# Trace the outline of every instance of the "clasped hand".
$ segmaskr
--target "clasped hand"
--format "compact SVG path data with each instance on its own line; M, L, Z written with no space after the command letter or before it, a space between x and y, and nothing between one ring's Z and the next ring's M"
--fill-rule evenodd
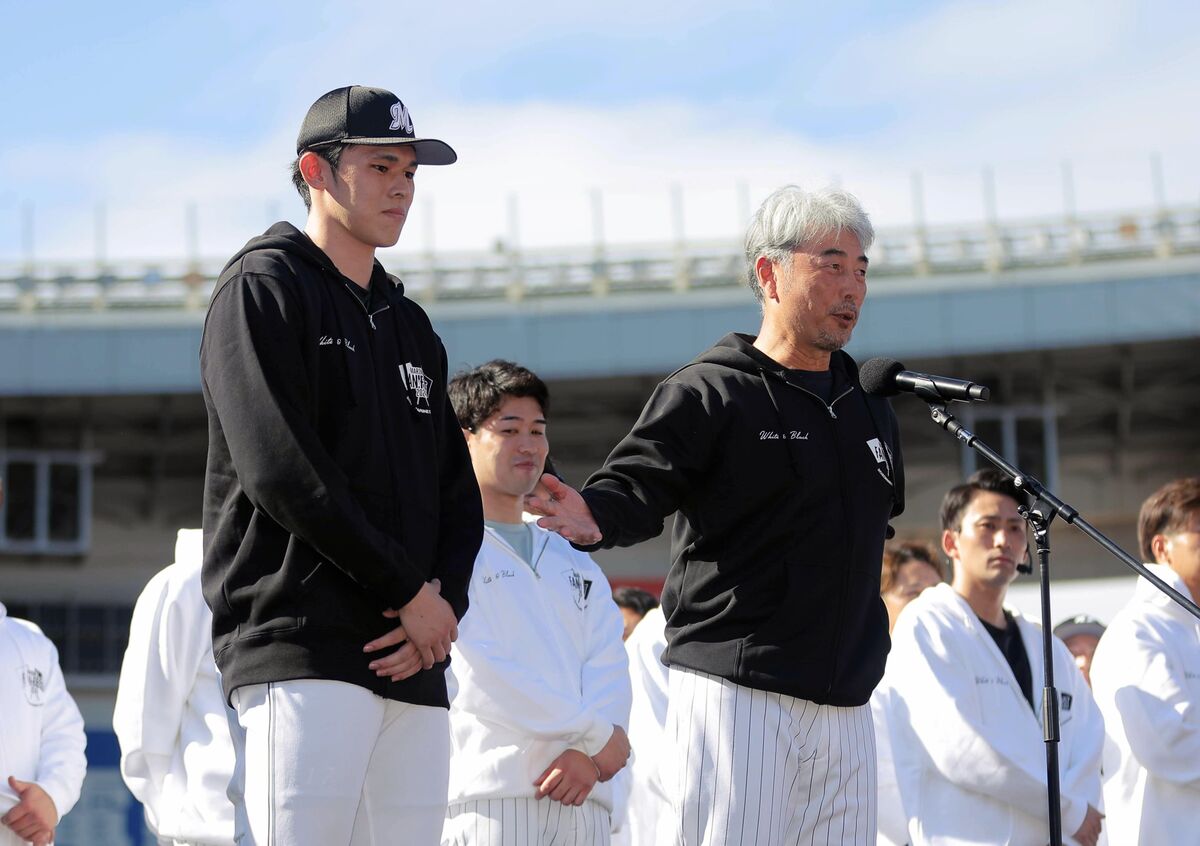
M458 637L457 619L452 608L440 594L440 580L434 579L425 583L413 599L399 609L386 609L382 615L390 619L399 619L401 624L386 634L366 644L363 652L372 653L399 645L399 649L386 656L371 661L368 666L378 676L400 681L445 660L450 653L452 644Z

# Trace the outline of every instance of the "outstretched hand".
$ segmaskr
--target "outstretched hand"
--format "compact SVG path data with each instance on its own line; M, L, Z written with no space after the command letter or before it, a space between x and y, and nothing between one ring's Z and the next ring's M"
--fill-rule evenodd
M563 482L551 474L543 474L535 490L526 500L526 509L542 518L536 522L540 527L557 533L567 540L585 546L597 543L602 539L602 535L589 507L578 491Z

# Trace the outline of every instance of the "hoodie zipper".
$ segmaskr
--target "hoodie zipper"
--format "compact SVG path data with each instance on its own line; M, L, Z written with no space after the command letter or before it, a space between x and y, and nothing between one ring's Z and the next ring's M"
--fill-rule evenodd
M343 284L363 310L368 319L370 327L373 331L377 328L373 319L374 315L379 314L389 309L391 304L385 305L380 309L374 312L368 310L367 306L355 291L350 287L350 283L343 282Z
M548 544L544 538L539 548L534 550L535 554L531 562L527 562L508 543L499 533L489 527L485 530L489 532L500 542L505 552L515 558L523 565L530 569L536 579L541 580L542 576L536 568ZM537 538L531 532L531 538L536 542Z
M838 674L838 658L844 627L844 620L835 627L833 641L832 658L825 692L827 697L831 694ZM801 386L796 385L780 375L781 380L786 384L812 397L825 407L834 421L838 419L833 407L837 402L853 392L854 384L850 385L840 394L826 403L820 396ZM851 571L847 567L842 575L840 589L837 599L837 618L840 622L844 613ZM838 485L842 507L842 521L844 526L849 527L848 517L849 511L846 499L845 483ZM839 446L836 450L839 477L844 483L845 471ZM843 542L848 556L853 544L847 528L844 532Z
M785 383L794 388L811 396L824 406L832 419L838 419L833 407L834 404L851 393L855 389L852 384L842 393L828 402L827 402L818 395L803 387L794 384L785 378L781 377Z

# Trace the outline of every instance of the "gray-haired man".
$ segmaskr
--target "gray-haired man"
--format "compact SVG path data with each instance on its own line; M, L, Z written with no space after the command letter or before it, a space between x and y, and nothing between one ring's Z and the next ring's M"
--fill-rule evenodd
M871 224L855 198L839 189L810 193L790 185L770 195L760 208L746 235L747 277L764 313L758 336L730 334L658 385L634 428L579 494L549 476L535 505L545 516L540 523L589 548L631 545L659 534L666 516L677 511L671 568L663 594L671 690L667 732L679 746L666 762L665 785L674 795L678 842L764 844L806 842L875 843L875 751L868 699L882 674L888 646L887 617L877 589L888 519L903 508L903 481L896 421L887 401L863 394L854 361L840 349L849 341L865 297Z

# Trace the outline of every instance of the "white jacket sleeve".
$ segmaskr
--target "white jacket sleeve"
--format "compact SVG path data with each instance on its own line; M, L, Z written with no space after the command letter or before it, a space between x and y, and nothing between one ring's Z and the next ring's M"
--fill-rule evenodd
M47 647L50 652L50 674L46 685L45 714L43 718L36 782L52 799L60 818L66 815L78 801L86 772L86 738L83 719L75 702L67 690L59 662L56 648L47 640Z
M153 577L137 600L132 617L129 642L123 659L112 723L121 749L120 773L133 795L144 804L154 826L172 809L161 808L159 799L176 750L184 709L209 642L204 626L206 622L188 606L193 601L203 604L202 597L180 597L174 594L179 587L171 580L169 567Z
M495 605L496 592L478 589L474 579L470 589L470 611L462 620L452 665L455 681L454 706L484 721L536 739L567 738L570 747L579 749L590 756L597 754L611 737L613 721L608 712L585 696L582 683L577 691L565 690L547 681L529 655L512 654L521 648L500 627L512 608ZM605 673L589 671L589 687L594 691ZM556 637L554 631L546 631L546 638ZM620 632L615 637L620 647Z
M1064 726L1060 747L1060 780L1062 803L1063 835L1069 837L1075 833L1083 822L1089 805L1099 810L1101 806L1101 766L1105 736L1103 719L1084 678L1064 644L1055 639L1055 685L1060 694L1070 695L1072 716L1069 740Z
M632 696L628 657L623 640L623 617L612 596L612 589L606 577L584 553L576 553L579 557L584 558L596 577L587 611L588 633L588 656L583 668L582 681L583 701L596 709L609 724L608 732L611 737L612 726L619 726L628 732Z
M1194 790L1200 790L1200 702L1195 701L1181 682L1182 669L1173 666L1170 656L1145 627L1134 628L1134 636L1125 643L1120 655L1125 677L1112 693L1132 754L1154 776Z
M942 777L964 789L987 795L1019 808L1042 808L1046 801L1045 772L1027 767L1026 762L1017 762L993 745L984 722L970 657L960 653L937 626L929 624L924 617L909 616L908 626L903 616L899 622L887 670L889 685L906 704L911 730Z

